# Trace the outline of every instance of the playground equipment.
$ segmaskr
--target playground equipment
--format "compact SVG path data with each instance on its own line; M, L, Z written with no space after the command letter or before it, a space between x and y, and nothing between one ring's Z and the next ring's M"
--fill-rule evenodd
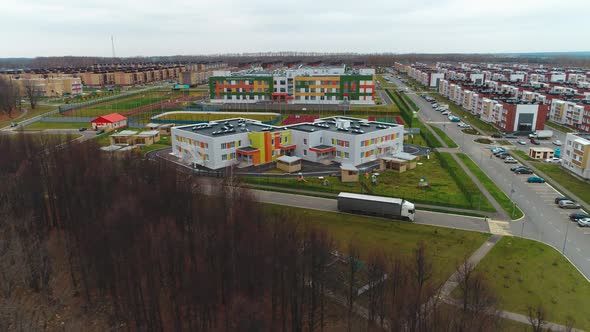
M300 182L307 183L307 180L305 180L302 173L298 173L297 181Z
M425 176L420 179L418 184L417 187L418 188L422 189L423 188L429 188L429 182L426 181L426 176Z

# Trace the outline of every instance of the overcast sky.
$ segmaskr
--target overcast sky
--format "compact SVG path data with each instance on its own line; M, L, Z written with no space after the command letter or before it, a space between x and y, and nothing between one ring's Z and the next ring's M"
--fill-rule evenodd
M388 0L379 1L317 0L278 1L264 0L163 0L2 0L0 5L1 57L22 57L70 55L111 56L111 35L114 35L116 56L199 54L271 51L335 52L462 53L561 51L588 51L590 0L412 0L408 1Z

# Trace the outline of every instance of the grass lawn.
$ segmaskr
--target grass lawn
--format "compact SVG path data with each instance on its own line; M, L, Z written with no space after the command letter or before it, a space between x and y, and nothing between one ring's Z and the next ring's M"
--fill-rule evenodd
M159 143L162 141L158 141L160 142L153 144L149 146L145 146L141 147L141 152L144 153L145 153L156 150L170 147L170 145L168 144L163 144Z
M29 125L24 128L25 131L35 131L49 129L78 129L82 127L88 128L90 124L86 122L44 122L40 121Z
M467 176L456 162L451 158L450 154L441 154L456 173L458 180L452 177L442 166L436 154L430 154L430 160L424 159L419 160L421 164L414 169L402 173L384 172L379 175L377 187L373 185L361 175L361 180L367 184L369 192L359 183L343 183L335 176L327 177L329 183L325 185L318 177L306 177L307 182L298 182L297 178L276 176L268 177L243 177L245 183L330 193L336 194L342 191L403 198L415 203L420 203L451 207L481 210L491 212L495 211L492 205L481 193L476 186ZM424 189L416 188L419 182L424 176L431 187ZM464 192L461 188L465 188Z
M364 112L369 112L369 111L374 113L383 112L392 112L397 113L399 112L399 108L395 105L393 104L389 104L391 105L351 105L350 107L350 111L361 112L366 111Z
M53 110L58 107L55 105L37 105L35 109L30 109L30 104L23 104L23 108L27 108L28 110L27 114L19 118L22 113L16 111L12 113L12 117L10 118L3 114L0 114L0 127L6 126L13 122L18 123L22 121L48 112Z
M242 117L250 119L257 120L264 122L268 122L276 120L280 116L276 114L266 114L262 115L258 114L238 113L224 114L220 114L213 112L186 112L184 113L172 113L166 114L156 119L167 120L172 120L195 121L210 121L227 119L231 118Z
M514 220L521 218L523 214L519 207L513 204L510 199L503 191L499 189L496 185L479 167L470 157L462 153L456 154L484 186L488 191L507 213Z
M532 165L550 177L549 182L554 181L558 183L566 188L581 199L588 204L590 204L590 181L584 181L568 173L568 171L562 168L558 165L539 162L536 162Z
M443 130L435 126L430 126L446 144L449 148L457 148L458 146Z
M108 101L68 112L64 115L55 115L55 117L69 116L92 117L103 115L116 112L119 113L124 113L130 110L149 105L158 103L180 97L181 93L158 92L153 91L145 93L112 101Z
M409 170L403 173L387 172L381 173L379 177L379 185L369 187L377 195L397 197L404 198L412 202L460 208L470 208L487 211L495 211L490 202L480 193L478 189L449 154L440 153L440 155L454 170L462 182L460 185L441 164L439 158L436 154L430 154L430 160L424 158L419 161L423 165L418 165L415 169ZM418 184L423 177L426 177L425 181L429 183L430 187L425 189L417 188ZM461 190L460 186L465 187L471 194L467 195ZM470 202L471 197L476 198Z
M297 189L332 193L347 192L365 193L359 183L344 183L340 181L338 177L333 176L325 177L328 181L327 185L324 185L324 180L320 180L317 176L303 177L307 182L299 182L296 177L287 177L273 176L271 177L247 177L241 178L245 183L263 185L282 187L293 189Z
M417 111L416 112L420 110L419 108L411 98L404 93L402 93L402 97L410 106L413 110L413 111Z
M512 154L517 156L525 160L530 161L534 161L534 159L529 156L528 155L526 152L520 150L514 149L515 150L510 150L510 151Z
M334 239L338 248L345 253L351 239L355 240L360 247L361 255L365 260L373 250L381 250L386 254L396 257L409 257L420 241L426 243L428 253L433 265L433 278L436 283L443 283L454 271L458 263L471 254L488 238L489 234L442 228L357 215L336 213L282 206L265 204L264 206L271 214L283 211L294 214L300 218L301 222L316 225L326 230Z
M566 126L549 121L546 121L545 123L546 125L564 133L567 133L576 132L575 130Z
M528 305L535 306L542 302L548 315L547 320L564 324L569 314L576 320L575 326L590 331L590 283L556 250L544 244L530 240L504 236L491 251L478 265L476 269L484 272L489 276L489 280L500 298L501 308L526 315Z

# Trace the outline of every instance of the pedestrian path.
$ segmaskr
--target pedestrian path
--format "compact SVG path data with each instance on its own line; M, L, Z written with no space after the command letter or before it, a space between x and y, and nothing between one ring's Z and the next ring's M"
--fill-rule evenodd
M489 227L492 234L501 235L513 235L511 230L510 227L510 223L505 221L489 219L488 222Z

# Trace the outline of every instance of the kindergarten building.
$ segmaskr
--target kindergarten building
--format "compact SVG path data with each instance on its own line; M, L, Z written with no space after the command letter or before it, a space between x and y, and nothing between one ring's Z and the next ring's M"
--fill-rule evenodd
M385 156L394 156L403 151L403 125L384 123L348 117L329 117L318 119L313 122L281 127L268 125L255 120L239 118L192 125L181 126L172 128L172 154L186 164L203 166L212 169L217 169L237 165L241 167L264 164L276 161L280 156L295 156L311 162L326 163L335 162L355 166L369 162Z
M374 69L362 69L354 70L343 67L316 67L280 70L274 72L250 70L231 73L230 71L215 71L209 79L211 102L222 103L235 103L278 102L297 104L319 104L323 103L332 104L347 102L351 104L375 104L375 92Z

